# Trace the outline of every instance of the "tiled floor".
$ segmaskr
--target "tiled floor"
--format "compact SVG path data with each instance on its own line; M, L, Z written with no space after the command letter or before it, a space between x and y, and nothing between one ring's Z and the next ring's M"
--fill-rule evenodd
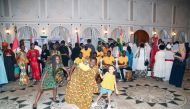
M118 82L118 87L120 91L120 95L116 96L117 95L113 94L111 104L113 109L190 109L190 71L186 71L184 80L183 84L183 88L177 88L168 84L169 83L165 82L156 81L151 78L142 79L138 79L132 82ZM38 86L36 85L24 89L20 89L17 82L13 83L10 83L6 85L3 86L0 91L0 109L31 109L37 92ZM58 90L58 100L56 103L52 101L52 92L50 91L45 91L43 95L42 95L38 104L38 109L77 109L76 105L66 103L64 100L64 93L65 87L59 87ZM104 97L98 102L98 106L94 108L96 109L103 109L107 107L107 99L108 98ZM95 94L94 99L96 99L97 95L96 96Z

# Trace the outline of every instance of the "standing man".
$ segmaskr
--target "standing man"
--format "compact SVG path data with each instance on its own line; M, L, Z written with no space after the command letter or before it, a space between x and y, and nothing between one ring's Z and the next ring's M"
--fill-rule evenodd
M63 39L61 42L61 46L59 48L60 54L61 52L62 62L64 66L68 66L69 56L69 52L68 48L65 44L65 42Z
M96 52L95 49L95 48L91 43L91 39L87 39L87 44L85 45L89 48L91 48L92 52L91 50L90 56L92 57L94 52Z

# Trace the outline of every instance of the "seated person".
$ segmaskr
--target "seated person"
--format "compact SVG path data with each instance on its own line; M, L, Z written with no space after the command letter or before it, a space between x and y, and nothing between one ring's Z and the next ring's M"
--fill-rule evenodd
M96 49L98 50L97 51L96 54L97 52L97 57L101 57L101 59L104 55L104 54L100 47Z
M83 55L83 59L84 58L88 59L90 56L92 50L90 49L92 48L88 48L85 44L85 46L81 51Z
M128 57L127 58L126 53L123 49L122 54L123 55L119 56L118 61L118 65L121 72L122 80L125 80L124 74L123 70L126 69L127 69Z
M79 58L78 56L74 61L74 63L78 65L79 63L83 62L84 58L83 59L83 55L81 51L79 54Z
M102 72L106 72L109 66L111 65L115 65L115 60L113 56L111 55L111 51L109 50L108 49L107 56L104 57L102 62L103 66L103 69L106 69Z

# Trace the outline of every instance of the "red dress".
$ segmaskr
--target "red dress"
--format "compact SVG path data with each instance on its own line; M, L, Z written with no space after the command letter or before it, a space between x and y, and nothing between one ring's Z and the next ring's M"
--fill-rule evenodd
M35 50L30 50L27 52L27 56L30 63L30 67L32 74L33 79L36 80L40 80L40 68L38 60L39 55L39 51L34 49Z
M153 42L152 47L150 54L150 68L152 69L154 65L155 61L155 57L156 53L158 50L158 36L155 36L155 34L152 38Z

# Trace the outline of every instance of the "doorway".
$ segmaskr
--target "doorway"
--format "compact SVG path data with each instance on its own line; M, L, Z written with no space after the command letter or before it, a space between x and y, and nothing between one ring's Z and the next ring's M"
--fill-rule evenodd
M134 43L136 43L138 45L143 42L144 43L149 42L149 36L147 32L143 30L137 30L134 34Z

